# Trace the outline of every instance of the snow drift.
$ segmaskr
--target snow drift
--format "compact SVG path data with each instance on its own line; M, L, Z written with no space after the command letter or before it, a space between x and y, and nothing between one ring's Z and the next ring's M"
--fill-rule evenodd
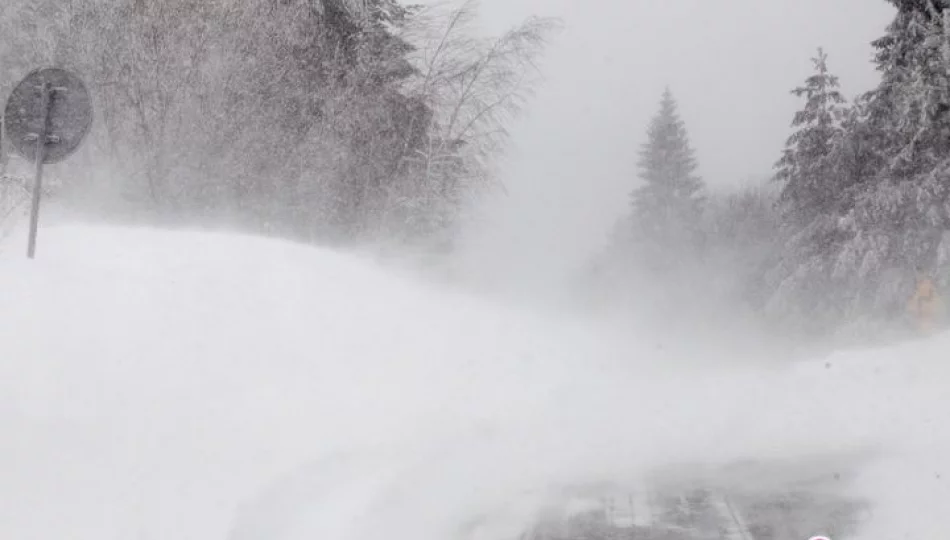
M949 531L941 512L950 502L950 443L947 336L894 349L848 354L785 367L729 363L698 347L687 361L585 320L520 311L395 276L362 259L278 241L234 235L64 225L42 230L37 261L24 261L17 250L7 250L0 259L3 307L0 311L0 422L3 427L0 531L6 538L100 540L144 538L267 540L404 538L435 540L466 534L500 540L520 532L561 485L608 480L626 482L677 472L703 482L760 484L841 472L841 463L849 463L848 490L871 500L874 510L865 538L931 536ZM740 477L726 467L744 459L769 464L766 472ZM820 463L804 471L794 465Z

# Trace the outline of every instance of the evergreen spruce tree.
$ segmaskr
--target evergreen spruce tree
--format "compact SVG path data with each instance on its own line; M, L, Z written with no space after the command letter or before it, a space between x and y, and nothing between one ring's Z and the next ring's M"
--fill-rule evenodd
M923 267L939 277L947 273L940 270L938 255L950 224L950 69L950 10L944 0L894 1L898 11L885 36L874 42L878 67L882 74L882 83L867 96L868 126L875 135L876 152L881 158L880 168L856 190L853 207L844 221L850 240L842 247L835 264L836 274L854 283L855 291L849 308L852 313L878 318L886 313L897 314L897 306L903 305L911 291L916 270Z
M684 253L694 253L699 248L701 236L701 215L704 198L704 183L696 173L698 166L684 122L680 119L675 100L670 90L665 89L659 110L649 125L647 142L641 147L639 159L639 177L643 184L631 193L632 214L631 219L633 237L640 260L657 271L664 272L681 263Z
M777 162L775 180L783 185L778 204L784 225L782 258L765 279L774 293L768 299L767 312L805 333L823 333L836 325L841 316L841 294L844 289L833 280L834 258L840 246L846 239L839 225L839 218L848 208L843 183L848 178L840 174L840 159L845 138L841 123L845 118L844 99L838 89L838 78L829 71L826 54L819 47L817 56L812 59L816 71L791 93L805 100L803 109L796 113L792 122L795 131L789 138L781 159Z
M647 139L640 148L638 164L640 185L630 192L630 212L619 221L610 235L608 249L598 260L600 281L608 285L612 302L630 303L637 307L650 306L640 314L646 323L677 317L681 322L684 314L683 305L696 307L700 284L695 278L703 253L703 213L705 202L704 183L696 173L698 165L685 125L679 116L675 99L668 87L663 94L658 111L652 119L647 130Z
M832 151L841 136L842 105L845 101L840 92L838 78L829 72L826 54L819 47L817 56L812 59L816 72L805 80L805 85L796 88L791 92L796 96L805 98L805 107L795 114L792 125L796 130L788 139L783 155L777 164L777 172L775 178L783 184L780 202L788 213L791 222L799 226L806 225L819 216L829 213L835 207L836 191Z
M950 140L947 136L950 105L950 81L947 70L950 59L950 43L945 20L950 13L944 0L891 0L899 9L885 36L875 41L877 67L882 74L882 83L869 96L872 121L877 129L890 134L890 160L886 174L893 179L903 179L932 170L950 149Z

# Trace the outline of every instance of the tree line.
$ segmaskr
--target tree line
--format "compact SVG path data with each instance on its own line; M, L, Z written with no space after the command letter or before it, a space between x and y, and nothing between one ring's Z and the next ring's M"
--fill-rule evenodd
M698 165L672 92L665 93L639 156L640 186L631 193L630 209L588 274L613 291L624 284L631 285L627 299L653 318L676 317L686 311L731 309L784 334L820 339L868 337L892 330L898 333L906 324L905 308L919 276L930 275L943 291L950 282L950 114L950 3L943 0L889 0L897 11L885 34L872 43L880 84L850 101L842 94L826 53L820 48L813 59L814 72L792 91L803 104L791 121L793 132L778 157L772 181L727 195L708 188L696 172Z
M0 89L7 92L32 68L49 65L67 67L83 77L95 97L96 122L80 159L73 160L60 196L97 205L97 210L177 222L226 223L255 231L314 242L350 243L379 238L439 246L449 241L467 202L494 183L493 163L505 147L507 125L524 104L537 78L535 63L556 21L533 17L500 36L483 37L476 30L477 2L423 7L386 0L69 0L8 0L0 16Z

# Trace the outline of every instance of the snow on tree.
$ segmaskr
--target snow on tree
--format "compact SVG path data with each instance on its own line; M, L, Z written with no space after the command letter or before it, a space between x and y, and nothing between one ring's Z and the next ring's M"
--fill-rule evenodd
M701 181L695 175L696 166L671 94L666 93L659 114L654 118L639 160L643 185L632 193L632 212L617 227L610 242L627 249L619 258L615 247L597 261L598 274L623 275L636 286L644 270L651 272L632 298L644 304L643 294L669 295L654 285L684 282L682 268L699 260L684 255L691 249L696 253L716 251L704 257L701 273L729 272L753 284L741 293L782 326L782 333L826 337L844 330L862 329L861 340L901 318L918 269L931 272L944 291L950 290L950 24L950 0L890 0L898 11L883 37L872 42L881 79L877 87L847 105L822 49L814 60L815 72L792 92L805 102L792 121L793 131L776 166L775 180L782 189L772 215L779 229L766 239L753 234L744 237L753 241L744 247L740 235L751 222L767 228L769 217L758 215L763 205L726 200L703 204ZM725 252L763 265L762 270L729 270ZM704 284L730 283L729 279L705 275ZM705 227L690 218L700 215L703 208Z
M406 93L429 105L432 112L426 136L405 158L408 173L404 180L389 191L390 208L386 225L405 230L447 249L469 200L496 187L494 163L505 151L508 140L507 124L523 110L540 78L537 63L550 33L558 28L557 20L540 17L530 17L497 37L480 38L476 15L480 3L475 0L465 0L455 5L434 5L420 10L409 33L420 46L410 57L419 75L405 82Z
M945 3L939 0L893 1L899 9L885 36L875 41L877 67L882 74L882 82L869 95L872 119L879 130L890 133L892 146L888 174L892 177L904 178L932 169L950 147L946 131L950 88L947 73L947 66L950 59L950 42L947 38L945 20L947 13Z
M833 147L841 135L842 105L845 101L840 92L838 78L829 72L826 53L819 48L817 56L812 59L816 72L806 79L804 86L797 87L791 92L796 96L805 98L805 107L795 115L791 126L797 130L788 138L783 155L777 165L776 180L785 185L779 199L792 223L806 224L819 215L829 212L834 207L836 188L832 162L829 158Z
M895 2L900 8L885 37L876 41L878 66L882 74L882 84L868 95L873 130L886 135L879 138L885 166L872 178L865 182L844 222L850 239L837 256L835 274L856 284L851 312L873 316L895 311L908 295L918 268L934 271L948 261L940 261L938 255L950 224L950 70L950 12L944 2L927 0L914 2Z
M458 18L432 14L436 10L389 0L167 0L159 3L140 0L9 0L0 14L0 91L38 64L58 64L78 72L95 91L96 128L82 151L88 153L89 186L76 186L75 191L107 193L109 210L150 214L157 219L236 222L243 228L309 241L348 242L430 235L452 236L462 210L478 190L491 183L491 166L507 142L504 129L523 105L537 76L533 70L551 25L547 19L534 18L495 40L481 39L474 24L456 24ZM458 10L473 19L477 4L469 0ZM97 174L107 167L115 174Z
M845 240L837 220L846 209L843 205L843 185L837 160L844 136L842 122L845 117L844 100L839 90L838 78L829 71L826 53L821 48L813 59L814 73L806 79L804 85L793 89L792 94L804 99L804 107L793 116L792 127L796 129L788 139L782 156L776 164L775 180L783 185L777 206L782 213L785 229L779 241L784 241L783 257L765 278L774 292L766 304L766 313L798 326L797 330L810 333L819 332L835 324L841 313L840 285L833 280L833 260L836 248Z

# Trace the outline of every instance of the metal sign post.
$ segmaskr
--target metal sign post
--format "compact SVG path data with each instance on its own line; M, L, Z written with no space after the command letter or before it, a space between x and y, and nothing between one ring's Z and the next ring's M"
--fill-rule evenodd
M5 122L6 120L4 115L0 115L0 176L6 172L6 157L4 153L4 142L3 137Z
M41 95L40 115L41 119L39 129L35 136L35 173L32 197L30 224L27 255L31 259L35 257L35 253L41 195L43 167L46 151L49 115L52 89L50 83L44 83L39 90Z
M90 97L83 82L71 72L56 68L49 68L34 71L18 84L8 100L4 113L4 129L11 146L24 157L33 159L35 164L35 176L33 188L27 256L32 259L35 255L44 165L62 161L76 150L89 130L93 116Z

